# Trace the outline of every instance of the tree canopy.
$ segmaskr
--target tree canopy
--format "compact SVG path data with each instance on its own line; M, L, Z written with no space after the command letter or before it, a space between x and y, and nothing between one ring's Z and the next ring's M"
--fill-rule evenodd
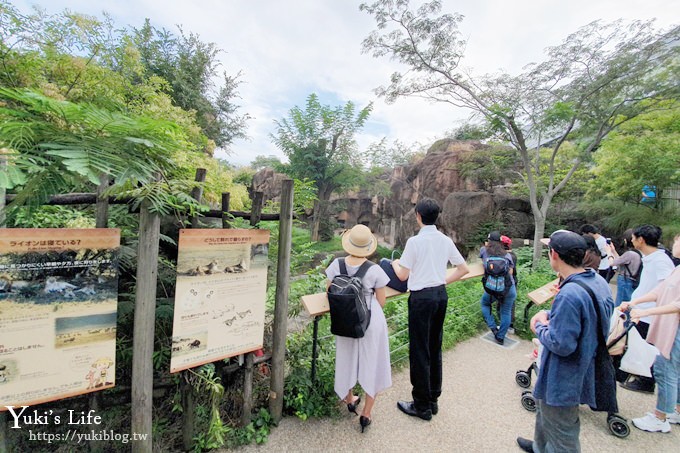
M167 54L159 53L152 62L173 69L167 71L176 79L166 80L145 55L151 53L135 44L135 32L125 29L117 30L105 14L102 19L66 11L52 15L38 8L25 15L5 0L0 0L0 86L4 86L0 148L9 148L11 164L0 179L3 186L19 193L36 185L39 197L19 196L15 202L28 201L35 203L52 193L71 189L93 182L96 172L101 171L116 177L142 180L158 170L180 191L192 184L196 167L209 168L205 196L208 201L217 201L221 192L233 185L230 173L209 157L216 143L226 146L232 138L242 135L244 115L238 115L232 100L237 96L235 84L220 88L219 96L214 96L212 80L217 66L215 56L218 51L213 44L202 43L196 35L178 37L164 30ZM233 188L231 202L235 209L242 208L247 198L245 189ZM173 96L202 77L183 106ZM203 59L180 65L181 55ZM214 121L208 125L204 120L209 117L207 104L213 107ZM185 85L171 84L178 78L185 81ZM124 180L118 180L116 188L122 190ZM39 174L49 176L42 180L34 178ZM149 32L156 32L147 22ZM119 171L123 162L128 167Z
M565 186L580 166L600 145L603 138L622 124L641 114L658 108L668 99L677 99L680 92L680 68L677 63L680 52L680 26L664 31L655 30L652 22L610 23L593 22L571 34L560 45L547 48L547 58L541 63L529 65L523 73L513 76L504 73L474 77L458 66L466 46L457 25L464 19L461 14L441 14L441 1L433 0L412 11L407 0L381 0L370 4L364 3L360 8L374 17L377 28L363 41L363 49L375 57L387 57L405 65L408 70L392 74L389 85L377 88L377 93L391 102L403 96L415 96L470 109L494 131L497 138L507 142L517 149L523 166L523 178L528 190L535 222L534 263L538 262L547 213L554 198ZM559 174L557 158L570 140L579 152L563 175ZM540 176L544 169L547 183L541 187ZM545 147L552 149L549 153L540 152Z
M662 198L665 190L680 185L680 107L676 104L669 109L650 112L633 119L608 136L603 142L601 147L595 155L595 166L591 172L597 177L597 184L592 184L588 196L595 197L609 196L636 203L640 201L643 186L654 186L658 200Z
M301 180L307 179L315 181L319 199L315 207L312 231L312 240L318 240L319 223L332 192L351 185L356 180L357 172L361 165L360 160L356 153L355 133L363 126L372 109L371 103L356 113L356 107L350 100L343 106L333 107L321 104L316 94L310 94L307 99L304 109L296 106L290 110L288 117L275 121L277 132L271 136L274 143L285 153L289 160L288 171L291 176Z

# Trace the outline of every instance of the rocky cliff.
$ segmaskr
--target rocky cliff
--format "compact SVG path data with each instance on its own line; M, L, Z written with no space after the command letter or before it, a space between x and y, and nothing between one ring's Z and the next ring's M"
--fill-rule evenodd
M350 227L361 222L383 236L385 241L396 247L403 247L407 239L418 231L413 207L422 197L429 197L438 201L443 209L438 225L439 229L450 237L465 250L465 245L479 235L481 229L496 224L503 224L503 233L512 237L521 238L531 237L533 233L533 221L528 200L514 197L498 186L491 192L482 190L481 185L471 179L462 177L458 166L465 153L483 152L490 147L476 141L439 140L430 148L424 158L411 165L394 168L387 177L391 195L384 197L366 192L354 192L332 196L335 217L341 226ZM265 192L265 200L279 195L275 190L281 186L279 175L270 170L263 170L254 176L253 187Z

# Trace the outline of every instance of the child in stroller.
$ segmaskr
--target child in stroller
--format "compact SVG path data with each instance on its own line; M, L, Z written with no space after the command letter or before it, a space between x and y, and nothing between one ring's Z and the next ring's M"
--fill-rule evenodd
M611 322L609 335L607 341L607 347L616 367L618 375L618 365L625 350L627 337L629 331L634 325L629 319L627 313L622 313L616 310ZM527 389L531 386L532 378L532 371L538 375L538 371L540 364L543 347L538 339L534 338L532 342L535 348L530 356L532 362L526 370L519 370L516 372L515 381L522 388ZM607 419L608 428L613 435L620 438L626 438L630 433L630 428L627 420L616 413L609 413ZM521 396L521 404L527 411L536 412L536 400L531 390L523 390Z

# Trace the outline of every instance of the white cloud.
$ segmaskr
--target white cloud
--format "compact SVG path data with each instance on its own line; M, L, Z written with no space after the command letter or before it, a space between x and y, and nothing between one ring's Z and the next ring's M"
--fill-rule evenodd
M105 1L101 0L44 0L37 2L22 0L13 3L24 11L30 3L38 3L52 13L67 7L74 11L97 15L106 9L120 25L140 26L147 16L157 28L165 27L173 31L181 24L186 32L197 32L204 41L214 42L226 52L219 55L225 70L232 74L242 71L241 100L242 110L255 118L248 124L251 141L237 141L228 160L246 165L258 154L283 156L269 140L269 134L275 131L274 120L283 118L293 106L303 104L307 95L313 92L331 94L342 103L352 100L359 109L374 100L374 110L364 132L356 138L363 147L387 134L389 142L397 139L406 143L417 141L426 144L453 126L456 121L468 116L469 112L416 99L401 99L389 106L372 92L377 86L388 83L390 74L395 70L395 63L361 54L361 42L374 28L373 18L358 10L358 0L297 0L284 2L273 0L134 0ZM568 2L556 0L443 0L446 12L461 12L465 17L461 25L461 34L468 42L463 64L479 75L502 68L514 74L529 62L541 60L545 47L558 44L569 34L593 20L638 19L659 18L658 26L670 26L678 14L671 0L572 0Z

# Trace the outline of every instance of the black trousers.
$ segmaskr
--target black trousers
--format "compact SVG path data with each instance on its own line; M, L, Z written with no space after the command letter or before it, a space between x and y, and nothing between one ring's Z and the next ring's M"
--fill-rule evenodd
M446 313L448 298L444 285L411 292L408 301L409 358L410 364L410 378L413 389L412 394L415 406L419 410L426 410L430 408L430 402L436 402L441 393L442 379L442 351L443 325Z

